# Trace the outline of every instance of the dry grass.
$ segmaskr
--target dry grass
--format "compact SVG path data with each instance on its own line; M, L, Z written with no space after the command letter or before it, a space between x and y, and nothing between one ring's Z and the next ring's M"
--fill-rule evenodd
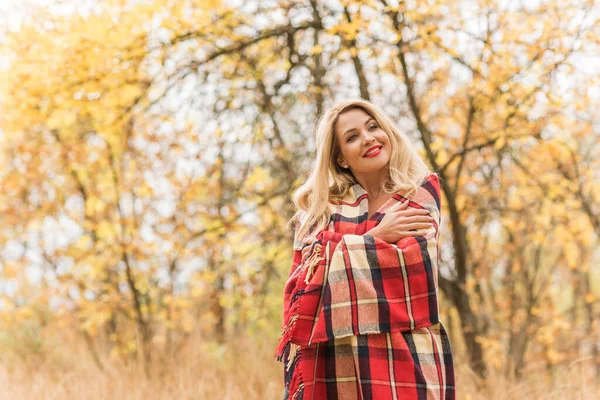
M0 399L216 399L223 400L280 399L282 391L282 366L272 358L273 343L254 344L243 337L225 347L204 344L199 340L193 342L198 344L185 349L180 359L172 360L153 370L153 379L146 379L140 366L107 363L106 372L99 372L84 344L72 338L28 357L2 349L0 357ZM521 380L508 379L502 374L494 374L484 382L480 382L459 357L456 357L457 381L457 398L474 400L535 399L586 399L600 398L600 392L593 378L593 368L589 359L581 359L556 370L552 379L543 369L533 367L527 370Z
M488 400L539 399L549 400L553 399L568 400L584 400L600 398L600 387L595 380L595 368L590 358L583 358L562 366L557 366L551 371L547 371L543 365L536 366L532 365L525 368L519 380L507 373L490 373L486 380L482 381L466 364L464 360L459 358L454 360L457 373L457 399L478 400Z
M151 371L152 379L146 379L142 366L133 362L128 365L105 361L105 372L100 372L83 342L71 338L58 345L46 348L43 353L23 357L22 351L10 353L0 348L0 399L187 399L279 399L283 390L279 363L271 357L275 348L264 343L254 344L241 339L224 347L196 340L197 345L192 345L183 350L181 358L163 363Z

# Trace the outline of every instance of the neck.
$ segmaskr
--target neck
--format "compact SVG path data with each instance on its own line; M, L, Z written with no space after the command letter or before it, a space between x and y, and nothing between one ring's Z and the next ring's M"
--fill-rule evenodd
M380 196L385 194L381 187L386 177L384 174L384 171L378 171L366 174L354 175L359 184L364 188L367 193L369 198L376 199Z

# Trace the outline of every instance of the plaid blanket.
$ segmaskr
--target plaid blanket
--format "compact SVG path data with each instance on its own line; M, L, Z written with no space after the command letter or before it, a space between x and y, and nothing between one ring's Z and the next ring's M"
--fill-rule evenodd
M443 399L454 399L454 378L452 354L447 334L438 317L438 247L440 215L440 191L438 175L432 173L424 180L415 193L395 194L368 219L368 196L360 184L355 184L346 198L334 204L335 210L326 229L318 233L314 242L305 243L295 235L292 266L284 291L284 323L276 358L284 363L285 399ZM409 201L409 207L426 209L434 220L432 228L423 236L410 236L392 244L368 234L369 230L378 224L386 213L393 211L405 201Z

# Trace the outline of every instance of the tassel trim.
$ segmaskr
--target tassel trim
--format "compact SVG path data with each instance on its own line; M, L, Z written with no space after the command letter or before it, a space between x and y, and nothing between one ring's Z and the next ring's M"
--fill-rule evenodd
M298 399L301 396L299 395L303 395L304 389L304 384L302 383L300 383L297 390L296 391L292 397L292 400Z
M321 250L321 243L316 243L313 251L307 260L306 259L305 268L307 269L306 276L304 282L308 284L313 274L314 274L315 268L323 258L320 256Z
M276 356L278 361L282 360L285 350L290 346L290 352L296 350L292 350L291 346L295 346L291 341L295 325L298 318L302 294L304 293L303 287L298 287L291 301L293 303L288 311L289 317L284 326L280 340L276 350ZM316 267L323 258L320 256L322 245L316 240L313 244L311 253L303 263L302 267L302 271L299 277L296 285L303 283L303 284L307 284L314 273ZM301 274L305 274L304 280Z
M288 364L286 368L286 370L290 371L289 370L293 362L295 357L296 357L297 351L299 347L298 345L291 343L290 344L290 350L288 358Z
M322 245L319 241L315 241L312 246L311 253L303 262L301 268L301 272L297 279L293 297L290 301L292 303L286 316L288 318L284 325L282 334L276 352L277 360L281 362L287 352L287 362L284 368L287 374L291 374L290 381L286 382L289 390L291 400L302 400L304 391L304 383L302 375L301 361L302 357L302 350L299 345L291 342L295 326L299 316L300 305L305 288L313 277L319 262L323 260L321 256Z
M293 363L295 364L292 372L292 376L290 380L288 389L290 393L293 393L291 397L292 400L304 397L303 396L304 388L304 380L302 374L301 361L302 357L302 353L300 347L295 345L291 346L295 346L296 350L290 350L290 358L289 363ZM294 353L292 357L292 355L292 351Z

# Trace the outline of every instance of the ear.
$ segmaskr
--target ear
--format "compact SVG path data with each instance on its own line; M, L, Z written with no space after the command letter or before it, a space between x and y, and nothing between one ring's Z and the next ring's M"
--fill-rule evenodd
M340 157L339 159L338 157L338 165L343 168L347 169L349 167L345 160L344 159Z

